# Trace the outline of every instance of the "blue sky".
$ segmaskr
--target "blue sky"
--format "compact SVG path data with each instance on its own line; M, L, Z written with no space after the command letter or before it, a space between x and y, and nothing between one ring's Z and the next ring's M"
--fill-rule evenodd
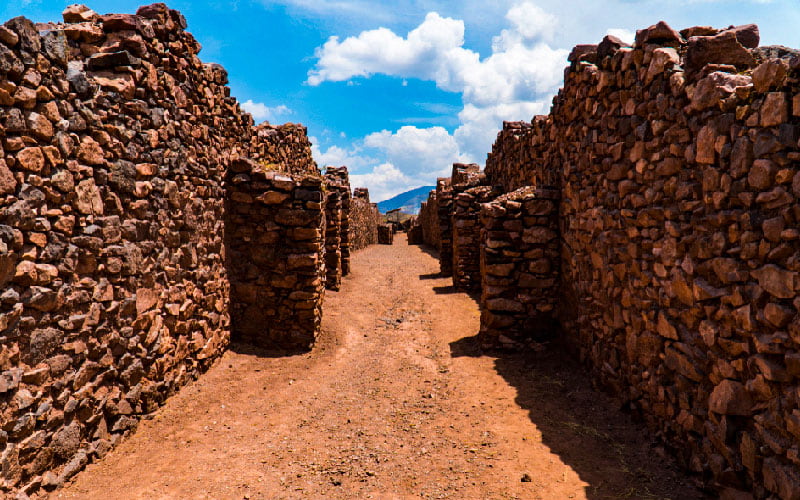
M800 0L676 0L670 1L638 0L397 0L177 0L166 3L186 15L190 30L203 46L202 60L221 63L228 70L232 92L257 119L273 123L298 122L307 125L319 164L349 165L355 185L369 187L375 202L420 185L433 184L437 176L447 175L453 161L472 161L483 164L502 120L530 120L533 115L547 113L553 95L561 84L568 51L577 43L598 43L607 32L629 37L637 30L663 19L676 29L697 25L724 27L733 24L758 23L763 45L800 46ZM0 4L0 18L24 15L37 22L57 20L67 3L50 0L18 0ZM86 4L100 13L133 13L143 1L99 0Z

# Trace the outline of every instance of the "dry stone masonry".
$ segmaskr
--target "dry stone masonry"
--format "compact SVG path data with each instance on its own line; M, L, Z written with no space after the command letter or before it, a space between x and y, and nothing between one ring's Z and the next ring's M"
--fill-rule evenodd
M339 290L343 276L349 273L349 224L350 194L349 177L346 167L327 167L325 177L326 200L325 211L325 248L326 288L333 290Z
M354 188L350 206L350 232L349 241L351 250L355 251L366 247L378 243L378 226L383 223L383 218L378 209L376 204L370 202L369 192L367 188Z
M325 284L325 195L323 191L323 179L319 174L294 177L272 170L250 160L234 162L228 173L229 204L226 222L226 233L231 289L231 318L233 339L264 347L279 347L289 349L309 349L317 338L322 312L322 300Z
M392 224L385 224L383 223L378 225L378 243L386 245L392 245L394 240L394 229Z
M479 262L481 266L481 339L484 344L507 347L526 345L551 339L557 331L553 314L558 303L558 285L560 262L560 245L558 239L558 192L524 187L484 204L480 213L481 223Z
M439 228L437 233L438 239L437 243L438 247L440 267L440 274L445 277L452 276L452 223L453 191L451 178L441 178L437 180L436 197L437 202L436 204L438 223Z
M68 7L62 23L35 24L19 16L0 27L0 496L55 488L91 461L100 458L171 394L209 367L234 337L267 346L308 346L317 335L325 280L325 193L336 192L342 205L338 228L350 237L340 239L341 269L346 269L347 240L377 231L377 222L348 228L349 185L345 175L328 191L314 163L305 129L300 125L256 126L230 95L225 69L199 60L200 46L186 29L184 16L160 3L140 8L136 14L99 15L82 5Z
M441 241L438 211L437 189L430 192L427 200L421 204L419 215L415 222L417 226L419 226L422 233L422 242L430 246L438 249L440 240Z
M338 249L341 258L340 267L341 276L347 276L350 272L350 259L351 251L350 246L351 230L350 226L351 212L351 200L352 196L347 166L342 166L338 167L328 166L326 170L327 189L331 191L338 191L341 199L341 207L342 213L339 222L338 230L340 242ZM335 226L333 222L328 222L326 227L334 228ZM357 231L370 231L369 226ZM335 247L332 251L336 251Z
M274 126L266 122L255 127L250 143L249 152L249 157L270 170L277 170L293 174L318 174L318 168L312 157L311 144L307 135L307 130L303 125L289 123L284 125Z
M486 163L486 184L508 192L481 209L482 338L497 345L514 346L539 341L556 331L599 380L641 414L687 465L727 498L800 498L800 169L800 53L784 47L759 47L758 27L751 25L721 29L697 27L677 32L663 22L638 32L632 48L610 35L598 45L576 46L550 115L535 117L531 123L506 123ZM451 265L450 242L453 181L441 180L421 212L419 223L426 242L439 246L443 272ZM438 229L430 216L438 211Z
M482 204L491 201L501 194L501 188L482 185L485 181L485 176L474 176L467 182L455 185L454 190L455 195L452 214L453 248L453 284L458 289L468 291L477 291L481 289L480 255L481 242L479 217Z

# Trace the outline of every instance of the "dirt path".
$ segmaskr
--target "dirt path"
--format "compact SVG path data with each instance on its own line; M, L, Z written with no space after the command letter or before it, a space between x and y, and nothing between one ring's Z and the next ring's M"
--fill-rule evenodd
M242 347L231 349L202 379L184 389L99 464L92 465L52 498L111 499L396 499L419 498L498 499L703 498L668 460L662 459L645 431L616 410L608 399L592 390L576 366L554 354L540 354L535 359L516 356L498 358L479 354L472 339L480 325L477 305L469 296L451 291L449 278L439 278L437 260L400 237L393 246L375 246L354 255L352 276L346 278L341 292L327 294L322 337L311 354L277 358Z

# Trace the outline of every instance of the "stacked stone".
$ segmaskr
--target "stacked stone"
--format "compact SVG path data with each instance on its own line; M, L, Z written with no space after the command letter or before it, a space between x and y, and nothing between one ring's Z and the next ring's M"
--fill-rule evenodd
M800 244L798 198L800 194L800 56L785 47L758 47L758 30L754 25L718 30L701 26L677 32L661 22L638 33L633 48L610 36L596 46L577 46L550 116L534 123L530 157L542 159L530 167L544 178L552 168L560 172L562 259L558 316L566 339L604 385L629 401L692 468L706 475L726 496L800 498L800 322Z
M182 15L158 4L139 9L138 15L98 15L85 7L73 6L64 11L65 24L36 25L20 16L0 27L0 331L0 497L19 490L31 495L41 487L51 489L106 452L173 392L207 368L229 343L228 286L223 250L224 176L231 155L239 153L250 138L252 123L229 95L225 71L217 65L203 65L196 55L201 47L188 32Z
M437 202L438 234L439 238L438 243L438 247L440 270L440 274L446 277L452 275L452 211L453 201L451 179L449 178L437 178L436 198Z
M440 243L440 229L439 225L437 191L431 191L428 196L427 202L422 202L418 219L420 225L422 229L422 242L438 250Z
M370 203L369 192L367 188L355 188L351 202L350 217L350 246L351 250L359 250L378 243L378 225L383 223L383 219L377 208L376 204Z
M499 197L483 206L480 213L481 223L481 237L480 260L482 284L480 341L487 346L508 348L524 346L552 338L556 330L555 311L558 301L560 258L560 242L558 236L558 192L551 190L536 190L528 186Z
M412 217L406 221L406 233L408 234L408 238L407 243L410 245L422 245L425 241L423 238L422 224L420 221L420 216L415 216L417 217Z
M325 251L324 256L326 275L326 288L331 290L338 291L341 285L342 277L341 232L343 216L341 193L334 187L326 175L325 212Z
M343 207L343 198L345 193L349 194L349 185L343 185L339 170L328 166L325 177L325 250L326 288L339 291L343 275L342 236L345 232L344 221L349 219L349 214L345 213ZM344 177L346 180L347 172L345 167Z
M559 151L540 148L533 146L556 138L550 136L551 130L547 125L548 116L536 116L531 123L523 122L505 122L490 153L487 158L485 171L488 185L497 185L502 187L504 192L511 192L521 187L532 187L544 189L558 189L560 180Z
M346 166L337 167L329 166L326 169L326 178L330 179L329 188L333 188L338 190L340 194L342 215L339 232L340 240L339 252L341 257L341 272L342 276L346 276L350 274L350 220L351 198L351 190L349 180L349 173Z
M393 244L394 231L395 232L392 224L382 224L384 223L378 225L378 244L391 245Z
M455 196L452 219L453 235L453 283L457 289L467 291L475 291L480 290L482 281L480 263L481 233L481 225L479 219L482 204L490 202L502 194L500 188L479 185L460 192ZM468 186L472 183L477 184L483 183L484 179L476 176L471 183L459 184L458 188Z
M323 178L317 175L293 176L265 168L251 160L238 160L233 163L228 175L227 243L231 289L231 330L233 339L268 348L306 350L312 346L319 331L325 282L324 254L325 209L324 205Z
M257 126L250 140L249 155L252 159L260 163L268 170L276 170L294 174L302 175L306 174L311 175L319 174L319 170L312 156L311 145L307 133L307 128L299 124L287 123L276 127L265 122Z
M478 231L462 230L458 236L458 231L455 225L458 220L462 223L462 229L467 229L464 225L465 210L459 210L457 202L461 194L472 188L485 184L485 176L480 174L480 167L476 164L453 163L450 184L452 188L451 195L450 215L451 249L451 273L453 282L456 287L463 290L475 289L473 282L464 275L465 268L470 268L470 256L478 257L479 253L479 244ZM476 259L474 268L480 268ZM480 279L478 275L477 286L479 287ZM469 198L462 198L463 204ZM474 215L477 221L477 210ZM471 240L469 236L476 236ZM460 236L461 242L457 241Z

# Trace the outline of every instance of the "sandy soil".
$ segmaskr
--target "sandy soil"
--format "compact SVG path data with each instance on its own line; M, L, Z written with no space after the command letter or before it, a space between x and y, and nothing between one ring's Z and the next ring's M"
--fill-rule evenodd
M418 499L507 499L704 498L652 442L646 431L617 410L610 398L593 391L578 366L554 351L530 355L482 355L474 340L479 324L478 306L470 296L452 291L449 278L439 278L436 258L398 236L394 246L374 246L353 255L353 272L338 293L327 293L323 331L317 347L310 353L288 357L234 345L202 379L185 388L101 462L90 466L50 498L113 499Z

